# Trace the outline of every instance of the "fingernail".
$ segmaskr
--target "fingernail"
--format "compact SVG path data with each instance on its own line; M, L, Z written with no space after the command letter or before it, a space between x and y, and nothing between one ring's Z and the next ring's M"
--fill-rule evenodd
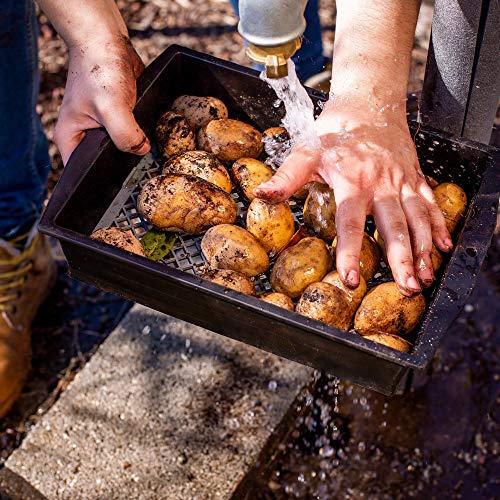
M357 287L359 283L359 279L358 272L354 270L350 270L346 276L346 280L349 285L353 287Z
M416 276L411 276L407 278L406 285L408 289L415 291L421 291L421 288L419 283L415 277Z
M151 145L149 140L145 135L143 139L138 145L134 146L131 148L131 152L138 155L143 155L150 151L151 147Z
M451 239L449 238L444 238L443 242L445 247L446 247L446 250L449 251L453 248L453 243Z

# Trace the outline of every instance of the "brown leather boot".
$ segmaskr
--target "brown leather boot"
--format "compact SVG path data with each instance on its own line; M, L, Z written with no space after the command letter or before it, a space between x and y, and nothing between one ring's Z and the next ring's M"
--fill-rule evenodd
M46 297L55 281L56 273L56 267L51 255L47 238L36 232L33 236L27 236L8 242L0 239L0 419L5 415L19 396L26 376L31 366L31 324L39 307ZM22 240L26 241L25 245L20 244Z

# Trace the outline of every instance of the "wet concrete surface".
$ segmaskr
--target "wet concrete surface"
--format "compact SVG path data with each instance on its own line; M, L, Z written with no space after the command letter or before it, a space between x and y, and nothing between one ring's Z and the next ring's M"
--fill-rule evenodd
M258 465L236 493L235 498L259 499L306 498L330 499L335 498L453 498L476 499L498 498L500 473L498 431L499 410L498 403L498 334L500 327L500 239L498 233L476 286L463 311L451 327L433 362L429 374L417 377L412 390L406 395L392 398L316 373L314 381L295 403L295 412L280 430L285 439L271 444L262 454Z

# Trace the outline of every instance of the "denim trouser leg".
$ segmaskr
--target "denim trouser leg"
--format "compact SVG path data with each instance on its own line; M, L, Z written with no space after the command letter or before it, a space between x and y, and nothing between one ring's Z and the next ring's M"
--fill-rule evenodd
M318 9L318 0L308 0L304 14L307 24L302 40L302 45L298 52L292 58L295 64L297 73L301 81L305 81L310 77L322 71L324 67L324 63L322 39L321 27ZM237 14L238 12L238 0L230 0Z
M50 166L47 144L36 110L39 87L37 48L36 38L37 28L33 0L0 0L0 238L9 239L16 235L16 232L34 222L39 214L46 195L46 181Z

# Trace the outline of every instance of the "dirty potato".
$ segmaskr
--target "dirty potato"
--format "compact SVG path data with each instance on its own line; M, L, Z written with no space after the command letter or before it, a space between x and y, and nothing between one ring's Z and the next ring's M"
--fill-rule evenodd
M254 296L255 294L255 288L252 281L246 276L236 271L225 269L214 269L204 273L201 277L204 279L246 294Z
M146 257L146 255L141 244L130 231L125 231L116 227L108 227L99 229L93 232L90 237L103 242L133 253L142 256Z
M208 230L201 241L201 250L212 267L220 269L228 269L240 272L249 277L253 277L266 271L269 266L269 260L266 252L252 234L240 227L228 224L220 224Z
M411 345L409 342L396 335L382 334L370 334L363 337L365 338L403 352L409 352Z
M331 284L324 282L316 282L309 285L304 291L296 307L296 312L300 314L316 320L321 321L335 327L346 330L351 326L352 318L346 298L340 290Z
M294 234L294 221L290 207L287 202L283 202L275 204L271 204L261 199L255 198L251 203L248 209L246 220L246 228L259 242L271 258L275 255L287 244Z
M444 216L447 228L451 235L462 219L466 210L467 204L467 196L461 187L453 183L441 183L434 190L434 194L436 201Z
M176 98L172 106L172 110L184 116L192 129L198 129L213 120L227 118L228 114L227 108L222 101L214 97L203 97L188 95L182 95Z
M214 154L222 161L227 163L232 162L244 157L251 158L256 158L262 153L262 134L256 129L250 125L234 119L220 119L211 121L200 129L198 133L198 142L199 148Z
M291 140L288 131L282 127L272 127L265 130L262 134L262 139L264 150L276 168L280 167L289 152L291 148Z
M313 237L308 237L301 240L295 245L285 249L279 256L273 268L270 279L273 290L284 294L292 298L298 298L308 285L321 280L331 268L332 264L332 259L329 251L325 243L320 239Z
M237 207L232 197L213 184L195 176L188 176L176 174L163 174L148 181L141 190L137 202L137 208L146 220L161 230L173 232L182 232L190 234L200 234L210 227L225 223L231 224L236 220L237 212Z
M155 134L158 150L161 155L166 158L182 153L186 151L194 150L196 145L195 135L185 118L181 115L171 111L163 112L158 121L156 127Z
M348 305L352 320L361 302L367 291L367 287L364 279L361 275L359 285L356 289L352 289L344 285L339 275L338 271L331 271L324 277L322 281L330 284L336 287L344 296Z
M189 151L174 157L169 160L163 169L163 174L171 173L196 176L214 184L227 193L231 193L232 185L229 175L227 171L220 161L212 154L205 151Z
M381 251L379 246L375 240L368 233L364 233L362 241L362 244L360 256L360 272L366 282L373 277L379 268L381 257ZM335 238L332 244L332 248L336 251L337 242L337 238Z
M330 243L336 237L335 221L336 205L333 191L326 185L316 182L309 184L308 195L304 204L303 217L304 215L304 224L318 237Z
M422 294L418 294L411 297L406 297L399 292L394 282L389 282L377 286L371 289L364 298L355 315L354 327L357 332L363 335L384 333L401 336L407 335L415 329L424 315L426 306L425 300Z
M260 295L259 298L262 300L275 305L281 307L290 311L294 311L294 305L291 299L287 296L283 294L274 292L271 292Z
M251 202L255 197L253 190L261 184L269 180L273 175L273 170L267 165L260 161L253 158L241 158L234 163L231 169L231 173L236 184L237 183L243 194Z

